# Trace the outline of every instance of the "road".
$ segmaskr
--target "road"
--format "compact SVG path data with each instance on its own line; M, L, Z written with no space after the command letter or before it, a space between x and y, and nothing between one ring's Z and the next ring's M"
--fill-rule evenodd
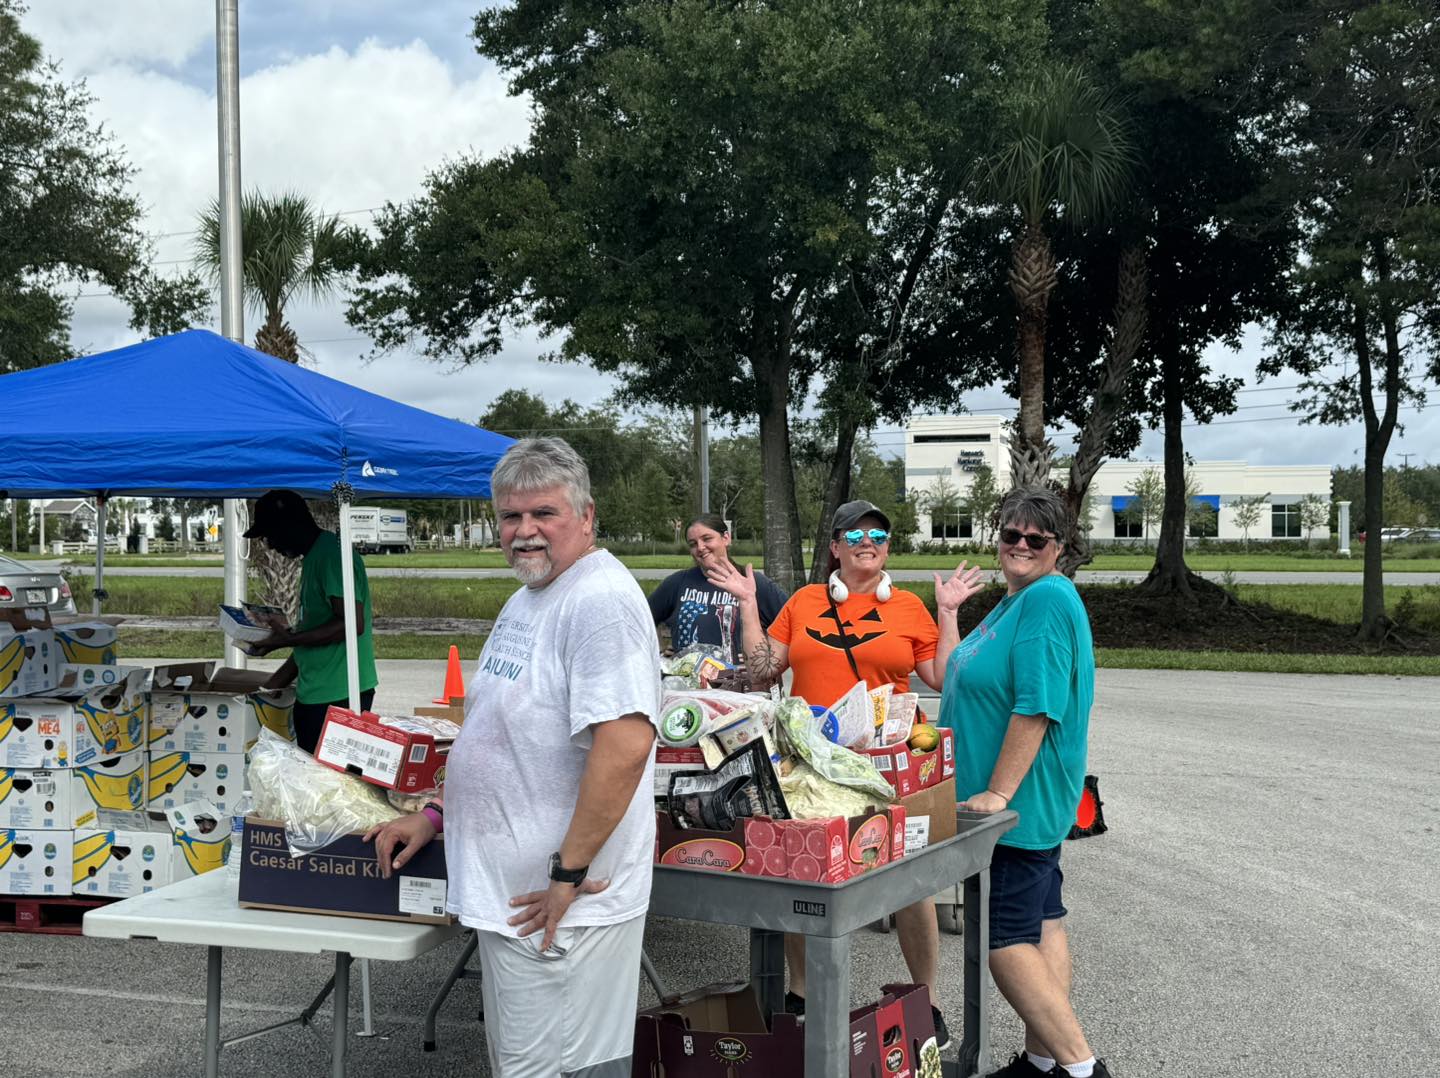
M1440 1056L1440 960L1440 679L1101 670L1091 740L1091 770L1100 775L1109 834L1066 845L1066 899L1075 954L1077 1010L1097 1051L1125 1078L1346 1078ZM7 1022L6 1053L30 1075L191 1078L200 1068L206 962L200 949L147 943L10 934L0 952L0 1012L24 1019ZM477 982L461 982L442 1015L437 1053L420 1052L420 1017L457 951L453 943L413 964L373 966L378 1038L353 1043L353 1078L487 1076ZM226 956L224 1026L230 1035L291 1016L329 974L327 957L234 952ZM648 927L647 947L668 985L679 989L744 975L748 945L738 930L656 919ZM327 1074L328 1011L311 1031L292 1029L226 1050L222 1072L231 1078L276 1074ZM857 1005L903 974L895 936L863 931L857 939L853 983ZM401 706L432 694L440 685L441 663L381 663L381 707ZM940 1004L958 1020L961 940L943 934ZM1018 1022L1002 1003L994 1019L997 1064L1021 1041Z
M1234 582L1245 584L1339 584L1360 585L1362 581L1360 572L1330 571L1241 571L1231 574ZM367 574L371 579L392 577L438 579L512 579L509 568L394 568L367 566ZM223 566L151 567L125 566L105 569L106 577L223 577ZM1133 583L1144 579L1147 574L1145 570L1080 570L1076 577L1077 583ZM1383 579L1387 585L1440 585L1440 572L1386 572ZM899 581L933 581L934 570L899 569L891 572L892 578ZM632 569L636 579L649 580L663 579L677 570L671 569ZM1198 574L1217 583L1223 583L1228 577L1224 572L1206 571ZM71 571L84 571L77 567Z

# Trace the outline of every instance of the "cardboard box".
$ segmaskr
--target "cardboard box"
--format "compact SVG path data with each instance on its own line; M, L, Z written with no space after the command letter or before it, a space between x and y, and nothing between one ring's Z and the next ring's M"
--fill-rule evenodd
M102 686L113 685L125 680L138 671L148 682L149 672L147 668L112 664L79 664L66 662L62 665L61 682L56 691L61 694L68 692L70 686L74 686L76 691L84 692Z
M905 854L905 807L891 806L853 817L834 817L812 820L772 820L764 817L741 820L729 832L677 828L666 812L657 813L656 862L660 864L838 884Z
M442 719L387 717L367 712L359 714L342 708L330 706L313 755L317 761L336 770L352 774L372 784L406 793L414 793L438 788L443 784L446 763L459 727Z
M246 758L243 753L213 754L175 752L150 754L147 785L150 814L163 814L174 808L193 802L202 801L212 803L223 815L238 803L246 785Z
M136 669L121 682L86 690L73 681L51 689L56 695L18 699L0 707L0 766L47 769L73 767L129 752L145 746L148 709L144 670Z
M66 770L19 769L0 769L0 828L53 830L73 827L74 817L72 787L74 772Z
M55 626L55 637L65 662L72 664L103 665L115 664L117 655L118 630L115 625L102 622L71 622Z
M167 834L150 831L81 829L74 832L72 888L74 894L119 898L132 897L171 883L172 842Z
M951 778L938 785L926 788L901 800L906 812L906 853L915 853L929 845L952 837L957 833L956 796L956 782Z
M863 750L863 754L869 756L884 778L895 788L897 797L903 797L938 784L953 776L955 772L954 732L946 727L937 727L940 739L935 749L925 752L912 751L906 744Z
M61 675L62 658L53 631L49 626L48 616L43 608L0 611L0 699L9 699L49 692L58 685Z
M262 687L270 675L264 672L217 668L212 661L157 666L152 673L150 717L150 749L159 752L234 753L246 751L257 739L261 727L269 728L288 740L293 740L294 689L267 691Z
M631 1073L638 1078L726 1078L804 1074L804 1031L798 1017L778 1012L766 1023L752 989L745 984L724 984L705 987L637 1014ZM861 1078L938 1078L941 1072L928 991L921 985L887 985L879 1002L850 1011L850 1076Z
M0 829L0 894L17 895L67 896L72 892L72 859L73 833L68 830L48 830Z
M283 824L254 817L245 818L238 904L242 906L436 924L450 924L454 919L445 912L447 884L444 837L438 837L419 850L403 868L388 879L381 877L373 843L363 842L360 831L342 836L321 850L296 858L288 849Z
M770 1076L796 1076L804 1074L804 1033L798 1017L784 1013L775 1014L768 1025L761 1012L754 992L747 984L717 984L702 988L637 1014L631 1073L636 1078L733 1078L737 1075Z
M685 771L704 770L706 766L702 750L697 747L683 748L672 747L657 742L655 750L654 779L654 793L657 798L664 798L668 796L670 778L675 772Z
M229 857L231 848L231 818L206 801L196 801L172 808L165 813L171 841L170 869L172 882L224 868Z
M0 826L30 829L114 828L144 828L146 805L146 761L144 752L138 750L76 768L58 769L0 769Z

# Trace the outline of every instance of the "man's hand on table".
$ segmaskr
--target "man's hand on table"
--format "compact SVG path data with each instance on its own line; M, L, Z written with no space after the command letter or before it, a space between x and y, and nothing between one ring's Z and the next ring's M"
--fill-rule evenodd
M524 938L543 928L544 932L540 949L542 953L548 951L554 941L556 930L570 906L579 895L599 893L609 887L609 881L587 878L578 886L564 882L552 881L547 889L514 897L510 901L511 907L523 907L522 912L506 921L511 926L522 925L517 936Z
M434 825L427 815L422 812L400 817L370 829L363 837L364 841L374 841L377 858L382 877L389 878L394 870L402 868L412 856L432 840L437 833Z

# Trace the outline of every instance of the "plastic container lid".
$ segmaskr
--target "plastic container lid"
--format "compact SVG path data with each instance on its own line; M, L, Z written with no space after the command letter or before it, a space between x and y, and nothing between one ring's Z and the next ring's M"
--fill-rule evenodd
M811 710L814 715L821 720L820 728L823 735L832 742L838 743L839 729L839 723L837 718L829 708L811 704Z

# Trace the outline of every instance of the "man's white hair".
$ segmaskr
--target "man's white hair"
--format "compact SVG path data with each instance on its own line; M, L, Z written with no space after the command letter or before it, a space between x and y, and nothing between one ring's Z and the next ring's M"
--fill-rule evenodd
M564 485L567 490L570 502L577 515L583 515L593 504L588 468L583 460L565 440L557 437L535 437L519 440L506 452L493 471L491 479L492 499L496 500L509 493L530 493Z

